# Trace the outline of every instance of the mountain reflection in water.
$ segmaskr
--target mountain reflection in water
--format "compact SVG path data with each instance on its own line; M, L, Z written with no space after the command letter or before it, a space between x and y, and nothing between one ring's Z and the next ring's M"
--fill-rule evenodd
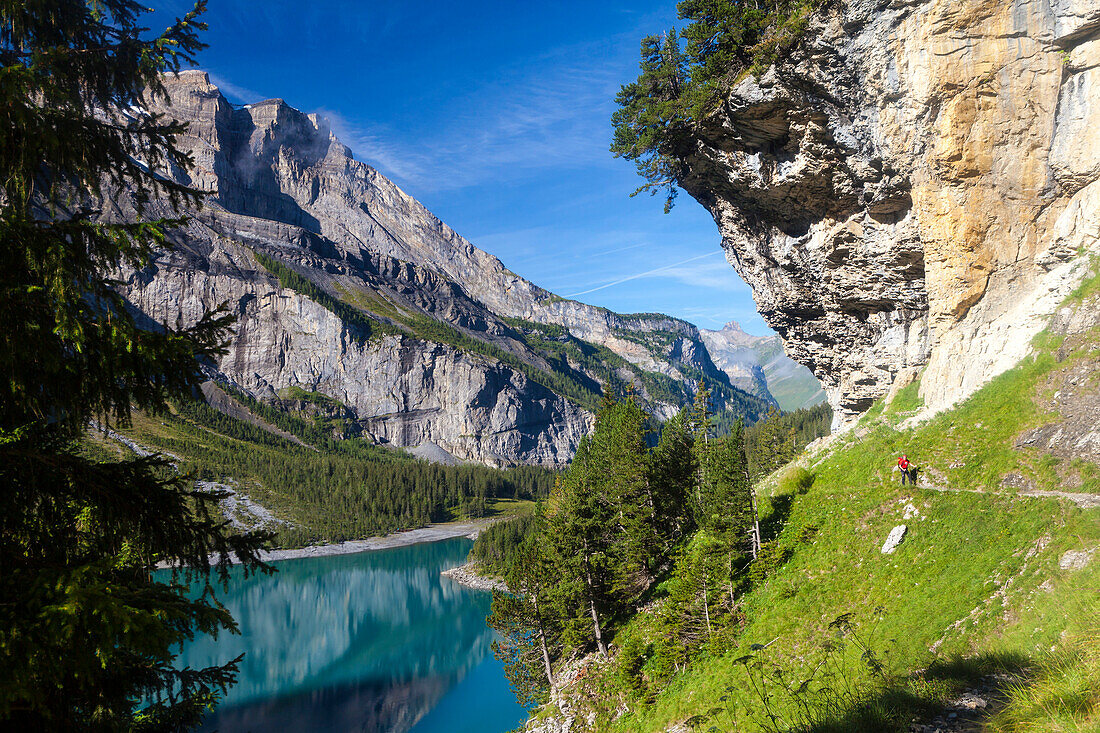
M238 682L206 722L203 730L238 731L395 731L462 730L467 717L472 731L510 730L526 716L509 691L498 662L489 653L493 636L484 623L491 599L488 593L470 590L440 576L440 570L462 563L471 543L461 539L359 554L285 561L274 576L244 578L238 571L222 599L240 626L241 635L223 634L215 640L205 636L186 646L176 664L196 668L223 663L244 652ZM427 714L445 699L449 727L440 729ZM475 690L464 684L458 700L446 695L472 673ZM424 726L412 728L427 715Z

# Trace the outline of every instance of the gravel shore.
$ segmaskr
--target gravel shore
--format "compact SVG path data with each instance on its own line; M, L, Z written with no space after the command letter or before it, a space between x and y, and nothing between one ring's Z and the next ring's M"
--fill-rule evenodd
M447 577L464 586L478 590L507 592L507 586L501 579L479 574L480 566L476 563L468 563L442 571L441 575Z
M293 549L280 549L262 553L262 558L266 561L277 561L310 557L350 554L367 551L387 549L421 543L440 541L460 537L476 538L480 531L487 527L494 520L473 520L475 521L434 524L427 527L395 533L380 537Z
M347 554L386 549L421 543L434 542L461 537L475 539L481 531L500 519L495 518L437 524L430 525L426 527L394 533L386 536L292 549L279 549L261 552L261 559L269 562ZM157 566L163 568L170 567L163 563Z

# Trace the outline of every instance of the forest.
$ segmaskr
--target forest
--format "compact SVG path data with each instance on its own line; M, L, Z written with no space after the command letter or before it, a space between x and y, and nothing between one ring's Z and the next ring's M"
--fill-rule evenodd
M293 442L240 419L225 415L197 399L173 401L170 410L156 415L137 415L127 433L140 443L176 458L175 472L201 480L232 483L272 511L283 523L270 527L280 548L365 538L458 518L487 516L493 498L536 499L547 497L556 475L552 470L531 466L497 469L479 465L440 465L416 459L401 451L380 447L360 438L336 439L326 418L307 419L251 399L227 386L249 409L300 440Z
M503 663L518 700L527 705L545 702L553 688L557 667L591 650L606 655L608 642L638 606L663 596L656 645L620 649L616 663L624 686L641 686L641 666L646 665L648 684L657 689L703 645L718 650L737 616L739 598L775 560L775 549L762 537L753 490L754 474L787 462L828 424L828 408L820 406L789 415L775 413L752 429L736 423L721 436L707 408L708 394L703 388L693 406L666 422L654 440L646 412L629 396L621 401L606 395L593 434L582 442L574 459L536 515L494 527L480 535L469 556L484 572L503 576L509 592L495 594L489 624L501 635L493 649Z

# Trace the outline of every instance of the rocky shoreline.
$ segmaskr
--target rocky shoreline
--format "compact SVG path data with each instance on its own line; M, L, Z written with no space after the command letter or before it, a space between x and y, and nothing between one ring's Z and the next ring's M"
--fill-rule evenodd
M478 563L469 562L462 565L442 571L441 575L447 577L464 586L478 590L506 592L507 587L503 580L495 577L479 574L480 567Z

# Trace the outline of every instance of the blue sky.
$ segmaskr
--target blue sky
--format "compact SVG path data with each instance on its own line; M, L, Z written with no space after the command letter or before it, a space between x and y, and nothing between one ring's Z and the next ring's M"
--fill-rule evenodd
M245 103L278 96L301 110L322 113L358 158L376 167L475 244L499 257L510 269L559 294L624 312L662 311L712 329L734 319L754 334L770 333L754 309L750 291L724 259L714 221L693 199L682 193L672 214L663 214L661 197L628 196L641 182L631 164L608 153L615 92L636 76L639 39L675 24L675 0L644 2L366 2L350 0L284 1L209 0L207 48L198 62L232 101ZM162 0L156 7L175 14L185 11L185 0ZM149 25L162 28L168 19L158 12Z

